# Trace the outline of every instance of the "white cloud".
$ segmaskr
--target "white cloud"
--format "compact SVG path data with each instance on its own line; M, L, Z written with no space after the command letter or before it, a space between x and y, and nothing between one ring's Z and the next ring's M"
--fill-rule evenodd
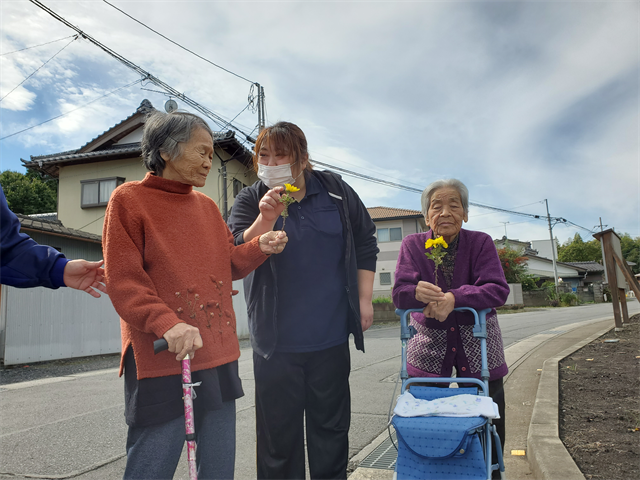
M638 149L638 83L637 2L185 2L176 10L174 2L121 2L116 5L188 48L265 87L268 121L287 120L299 124L307 134L310 150L318 160L421 189L437 178L458 177L468 184L473 201L508 208L549 199L551 213L591 229L602 215L604 223L640 236L640 159ZM49 2L48 6L120 54L228 119L245 107L250 84L196 58L145 29L102 2ZM2 133L16 131L74 108L137 78L135 74L85 40L78 40L0 104ZM160 107L168 97L135 87L1 143L3 161L78 147L134 111L144 97ZM2 52L58 38L74 33L28 2L2 2ZM522 240L548 236L546 222L493 213L470 219L469 225L501 238L506 221L509 235ZM6 93L62 46L64 41L2 58L0 92ZM419 209L419 195L345 177L368 204ZM246 111L235 121L249 132L255 127L257 116ZM580 230L558 225L554 230L562 241ZM545 213L540 204L522 208L524 212ZM150 83L143 88L160 90Z

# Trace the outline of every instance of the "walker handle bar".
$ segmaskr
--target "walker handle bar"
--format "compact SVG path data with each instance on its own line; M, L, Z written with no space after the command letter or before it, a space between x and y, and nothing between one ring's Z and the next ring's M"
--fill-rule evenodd
M475 309L468 307L459 307L454 309L454 311L470 311L474 316L475 323L473 331L476 337L486 338L486 315L492 310L488 308L478 311ZM408 323L408 316L413 312L422 312L424 309L396 309L395 313L400 317L401 325L401 338L408 340L414 336L416 332Z
M489 371L487 366L486 345L486 315L492 310L488 308L480 310L479 312L472 308L468 307L458 307L453 311L469 311L474 315L475 323L473 330L473 336L480 338L481 344L481 376L482 380L487 382L488 387ZM409 378L406 365L407 359L407 343L417 332L415 328L409 324L408 317L413 312L422 312L424 309L396 309L396 313L400 318L401 326L402 356L402 367L400 375L404 389Z
M153 342L154 352L154 354L157 354L163 351L168 349L168 342L163 338L161 338Z

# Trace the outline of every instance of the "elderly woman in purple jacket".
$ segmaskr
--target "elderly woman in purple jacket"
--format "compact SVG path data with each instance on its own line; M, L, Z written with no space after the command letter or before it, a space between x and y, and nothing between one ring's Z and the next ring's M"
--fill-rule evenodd
M487 316L487 343L488 365L490 372L489 390L494 402L498 404L501 418L494 423L504 446L504 406L503 377L508 373L500 329L495 309L506 301L509 290L495 246L490 236L485 233L461 229L462 224L468 220L468 189L457 179L433 181L422 193L422 209L429 231L404 237L398 258L393 295L394 304L400 309L419 308L424 312L413 314L410 322L417 330L417 334L408 342L407 367L409 375L416 377L451 376L454 366L460 376L480 378L480 342L472 334L474 319L470 312L453 312L454 307L493 308ZM434 262L425 255L426 240L442 236L449 246L436 275Z

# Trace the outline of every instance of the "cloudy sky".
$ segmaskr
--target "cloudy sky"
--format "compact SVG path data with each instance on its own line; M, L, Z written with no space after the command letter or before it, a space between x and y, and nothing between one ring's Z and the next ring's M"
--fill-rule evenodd
M466 182L473 202L545 216L545 198L552 214L591 230L601 220L618 231L640 237L639 60L639 3L635 1L529 1L392 1L316 2L276 1L111 1L115 6L193 51L247 79L238 78L188 54L101 1L42 1L45 5L116 52L228 120L245 109L252 82L259 82L265 89L268 124L284 119L298 124L307 133L312 159L419 189L437 179L454 177ZM86 40L66 39L1 57L0 102L0 138L62 114L66 116L0 141L1 169L24 171L19 158L76 149L134 111L144 97L160 108L168 98L151 83L136 84L82 107L104 95L141 78ZM26 0L1 2L0 54L64 38L75 33ZM507 231L509 238L528 240L549 238L546 222L472 207L468 226L499 238ZM419 209L420 195L347 177L367 205ZM577 233L590 240L590 232L565 224L554 227L554 234L562 242ZM249 134L256 127L257 115L246 109L233 123ZM50 58L49 62L17 89L17 85Z

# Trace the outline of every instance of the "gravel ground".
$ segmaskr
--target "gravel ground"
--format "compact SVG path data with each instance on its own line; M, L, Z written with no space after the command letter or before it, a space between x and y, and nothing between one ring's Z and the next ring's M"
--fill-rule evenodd
M10 384L35 380L46 378L63 376L104 369L116 368L119 367L120 353L112 354L59 360L22 365L0 366L0 385ZM375 323L370 329L384 328L397 325L397 322ZM248 339L240 340L240 348L242 349L251 347Z

